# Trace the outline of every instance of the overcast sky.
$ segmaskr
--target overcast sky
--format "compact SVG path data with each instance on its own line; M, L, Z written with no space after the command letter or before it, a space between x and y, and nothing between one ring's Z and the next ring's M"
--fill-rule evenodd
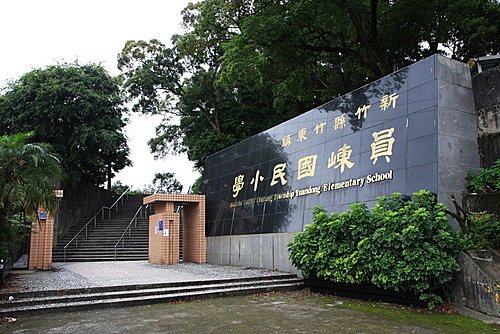
M14 79L31 70L53 64L78 60L80 64L91 62L100 63L113 75L118 75L116 64L117 55L127 40L147 40L155 38L169 44L172 34L181 32L181 10L191 1L185 0L144 0L140 1L122 0L90 0L84 1L42 0L0 1L0 41L2 45L0 55L0 87L4 86L7 80ZM115 179L138 188L150 183L156 172L174 172L186 191L198 176L185 156L170 156L163 160L154 161L147 145L147 141L154 136L155 125L159 123L159 118L132 115L131 120L126 129L133 165L120 172Z

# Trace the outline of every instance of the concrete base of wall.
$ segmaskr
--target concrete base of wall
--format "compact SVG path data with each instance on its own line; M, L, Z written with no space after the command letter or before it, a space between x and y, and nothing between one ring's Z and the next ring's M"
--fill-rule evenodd
M288 257L287 245L292 241L297 233L273 233L269 234L257 234L226 236L207 237L207 257L208 263L223 265L239 266L255 268L259 268L293 273L300 275L299 271L294 267Z
M462 252L458 256L458 261L462 269L456 276L454 284L454 292L455 302L460 305L470 308L495 317L500 317L500 287L497 280L491 276L479 266L469 254Z

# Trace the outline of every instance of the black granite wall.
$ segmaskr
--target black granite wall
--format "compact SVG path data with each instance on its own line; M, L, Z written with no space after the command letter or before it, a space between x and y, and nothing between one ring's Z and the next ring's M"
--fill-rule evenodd
M462 190L467 169L478 167L477 145L472 145L477 135L476 120L469 73L466 65L438 56L433 56L365 86L228 148L208 158L204 170L203 192L207 197L207 235L211 236L302 231L312 220L313 207L320 205L331 212L343 212L354 202L364 202L372 206L377 196L398 192L410 194L421 189L431 190L446 202L451 193Z

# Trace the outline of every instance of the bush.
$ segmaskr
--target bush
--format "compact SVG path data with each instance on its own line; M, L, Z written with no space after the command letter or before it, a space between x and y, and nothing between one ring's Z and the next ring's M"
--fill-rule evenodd
M484 213L470 213L467 217L468 232L464 234L465 245L463 246L467 249L474 250L490 248L500 249L500 221L495 219L495 218L492 214Z
M490 167L481 169L478 175L470 171L469 170L468 174L466 178L467 182L467 190L472 193L481 193L500 192L500 158Z
M397 192L387 197L379 197L375 206L371 211L362 203L352 204L350 210L341 214L327 213L319 207L315 207L313 222L304 232L297 235L294 241L289 244L290 257L294 265L303 273L304 277L315 277L336 282L359 284L368 283L383 289L413 293L428 304L431 309L443 300L435 293L436 289L441 289L451 282L454 273L460 269L455 259L460 247L460 237L449 227L444 205L437 203L435 195L423 190L414 194L410 200Z

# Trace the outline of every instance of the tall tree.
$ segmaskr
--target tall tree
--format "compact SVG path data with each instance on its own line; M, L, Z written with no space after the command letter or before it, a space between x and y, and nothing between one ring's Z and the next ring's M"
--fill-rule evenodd
M15 240L21 231L23 224L32 222L28 215L35 214L39 205L49 210L55 208L56 201L54 190L62 175L62 171L59 160L53 152L50 145L35 143L26 143L32 135L28 134L18 134L11 136L0 136L0 259L8 254L10 242Z
M166 115L164 120L157 130L157 137L150 140L150 147L158 157L170 152L187 151L189 157L200 168L207 156L221 149L391 72L435 53L444 53L453 58L466 61L471 58L500 52L500 3L496 0L430 0L422 2L406 0L385 1L375 0L301 0L293 1L271 0L204 0L187 6L183 13L183 21L186 33L172 37L172 47L167 47L158 40L127 42L119 57L119 65L127 94L137 100L133 110Z
M153 188L157 191L161 193L178 193L182 192L183 187L181 183L175 178L175 173L166 172L164 173L156 173L152 183L153 183Z
M110 76L101 66L93 64L85 65L68 64L50 66L44 69L33 70L9 85L0 97L0 134L12 134L18 132L34 131L33 141L50 143L61 158L68 181L79 181L97 185L108 181L108 189L114 173L129 165L128 155L129 151L123 131L125 123L122 116L124 110L122 106L124 101L118 80Z

